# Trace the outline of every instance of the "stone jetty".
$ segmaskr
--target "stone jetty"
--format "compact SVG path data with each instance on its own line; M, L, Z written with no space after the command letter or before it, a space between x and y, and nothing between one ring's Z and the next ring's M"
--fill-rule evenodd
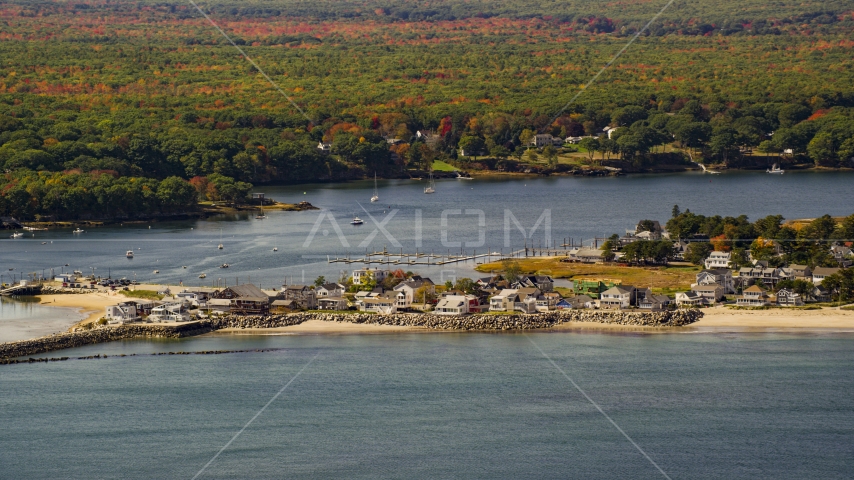
M0 358L13 358L93 344L144 337L179 338L203 334L227 328L250 329L276 328L297 325L310 320L364 324L419 327L440 330L481 331L520 331L551 328L563 323L580 322L634 326L679 327L694 323L702 317L702 311L695 309L649 312L597 310L566 310L535 314L481 314L458 316L401 313L389 315L380 315L365 313L337 313L307 312L284 315L256 316L241 316L231 315L180 324L134 324L115 326L105 326L85 331L58 334L30 340L0 344Z

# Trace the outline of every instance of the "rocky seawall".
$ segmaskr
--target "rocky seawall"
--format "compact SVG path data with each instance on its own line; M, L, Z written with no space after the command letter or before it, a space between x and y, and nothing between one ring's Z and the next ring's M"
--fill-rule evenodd
M568 322L582 322L636 326L677 327L688 325L700 319L703 314L698 309L650 312L583 310L568 310L528 315L518 314L499 315L483 314L460 316L447 316L431 314L414 314L402 313L390 315L380 315L365 313L348 314L313 312L265 316L225 316L177 325L161 324L138 324L102 327L87 331L57 334L30 340L0 344L0 358L13 358L100 343L144 337L179 338L203 334L227 328L260 329L283 327L297 325L310 320L367 324L420 327L432 329L470 331L506 331L544 329Z

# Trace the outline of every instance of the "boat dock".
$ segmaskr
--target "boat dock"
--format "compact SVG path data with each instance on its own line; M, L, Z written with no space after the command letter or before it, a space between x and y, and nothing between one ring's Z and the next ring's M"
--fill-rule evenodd
M488 261L498 261L523 255L527 251L523 249L504 253L487 249L484 253L477 253L476 249L469 253L461 250L459 254L448 252L444 254L438 254L431 252L424 252L406 253L402 251L395 253L384 250L371 253L367 252L356 257L327 257L327 263L351 263L393 265L419 265L423 266L452 264L473 261L484 259Z
M6 288L0 289L0 296L34 295L39 293L41 291L42 287L41 283L31 283L25 282L9 286Z

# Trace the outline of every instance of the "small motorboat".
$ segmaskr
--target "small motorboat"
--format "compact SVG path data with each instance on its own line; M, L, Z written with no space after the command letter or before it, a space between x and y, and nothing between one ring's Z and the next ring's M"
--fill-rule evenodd
M224 248L223 244L219 243L221 244L218 244L217 248L221 250Z
M767 169L765 173L774 174L783 174L784 170L780 168L778 164L774 163L771 169Z
M43 242L40 244L45 245L47 244L47 242Z
M356 216L353 219L350 223L353 225L361 225L364 223L363 220Z
M202 279L206 278L206 274L204 273L201 274L197 277L201 279Z
M182 266L183 269L186 269L188 267L186 266Z
M231 266L227 263L221 264L219 268L228 268Z
M130 259L134 258L134 252L133 250L129 250L126 252L126 256L129 260Z
M78 227L72 232L75 234L79 234L84 232L84 230Z
M10 238L14 239L16 238L20 238L24 236L24 234L22 233L16 232L11 235L10 234Z
M276 248L275 246L273 249L273 252L277 252L278 250L277 246Z
M154 269L153 274L158 274L160 273L159 270L155 270Z
M435 193L435 182L433 178L432 172L431 172L429 177L429 181L428 186L424 189L424 193L427 194L431 194Z

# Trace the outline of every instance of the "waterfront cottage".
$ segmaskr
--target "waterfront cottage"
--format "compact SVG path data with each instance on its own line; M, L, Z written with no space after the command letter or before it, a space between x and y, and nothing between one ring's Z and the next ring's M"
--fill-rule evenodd
M659 311L664 309L673 302L667 295L657 295L652 292L651 288L647 288L646 290L637 290L637 307L640 309L654 311Z
M701 296L696 293L692 291L687 292L680 292L676 294L675 299L677 306L699 306L703 304L704 300Z
M503 289L496 295L490 298L490 304L489 311L498 311L505 312L514 310L514 306L518 298L517 291L516 289Z
M636 288L632 286L614 286L601 294L599 304L602 309L620 309L629 308L636 304L637 294Z
M581 248L574 254L574 258L578 261L582 263L601 263L604 261L603 258L604 253L601 249L587 248Z
M397 313L397 309L396 305L397 301L396 295L389 293L384 293L373 297L366 297L361 300L360 309L361 311L370 312L386 315Z
M269 313L270 297L259 288L252 284L245 284L226 288L218 292L211 294L211 299L228 299L230 302L230 313L243 314L265 315Z
M317 300L319 310L334 310L339 311L348 309L348 304L347 300L341 297L323 297Z
M766 291L758 286L754 285L745 290L742 296L737 299L736 303L738 306L757 307L766 306L770 304L770 299Z
M186 322L191 320L190 316L185 306L180 303L170 303L158 306L152 309L151 314L146 318L150 322L157 322L161 323L170 322Z
M477 298L473 295L447 295L438 302L433 312L434 313L440 315L459 315L468 314L472 305L477 306Z
M277 299L272 302L270 308L270 313L275 314L285 314L294 311L296 306L293 300L289 300Z
M594 308L596 305L596 300L588 295L577 295L564 301L568 301L573 309L585 309Z
M701 298L703 304L712 305L724 298L724 292L723 287L717 284L708 284L706 285L698 285L691 288L691 291Z
M131 302L124 302L113 306L106 307L106 314L105 316L110 324L121 324L133 322L140 319L135 304Z
M345 290L345 286L341 284L337 283L326 283L315 289L315 294L317 298L328 297L341 297Z
M800 295L796 293L789 289L783 289L779 290L776 295L776 305L786 307L795 306L801 306L804 304L802 299Z
M293 300L296 305L300 308L307 309L314 309L317 305L317 296L315 290L305 285L285 285L279 295L280 298L287 300ZM339 296L344 293L342 292Z
M417 279L410 279L402 282L395 286L393 290L403 295L402 304L405 308L409 308L416 300L416 295L422 288L424 297L435 294L435 287L433 282L428 278L417 277ZM424 300L419 295L419 299Z

